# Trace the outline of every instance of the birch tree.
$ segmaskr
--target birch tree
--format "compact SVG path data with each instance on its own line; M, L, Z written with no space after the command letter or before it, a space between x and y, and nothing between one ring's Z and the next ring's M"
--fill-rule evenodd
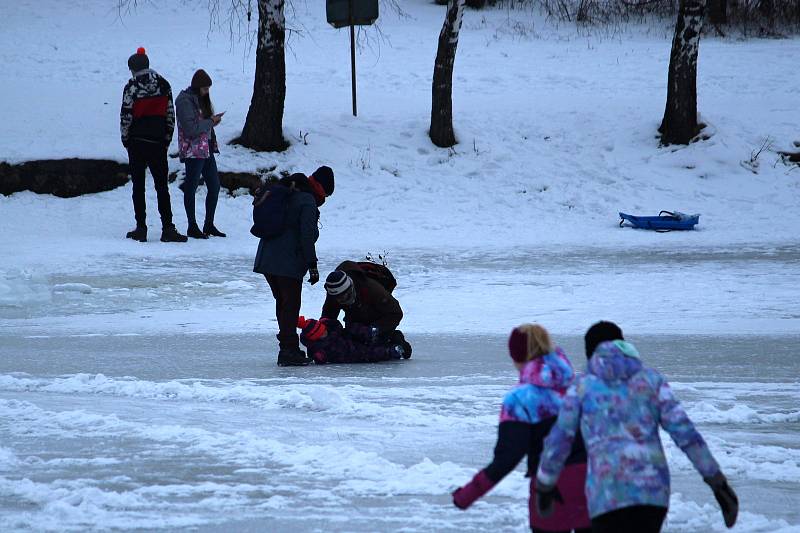
M242 145L258 151L283 151L288 145L283 136L282 125L286 92L285 41L285 27L284 0L258 0L258 28L255 75L252 98L242 133L237 142Z
M433 75L431 121L429 134L433 143L440 147L451 147L457 143L453 130L452 111L452 81L454 64L465 4L465 0L448 0L447 9L443 26L439 36L438 45Z
M666 108L660 128L662 144L688 144L699 132L697 116L697 90L696 79L700 37L706 6L706 0L681 0L672 46L669 67Z

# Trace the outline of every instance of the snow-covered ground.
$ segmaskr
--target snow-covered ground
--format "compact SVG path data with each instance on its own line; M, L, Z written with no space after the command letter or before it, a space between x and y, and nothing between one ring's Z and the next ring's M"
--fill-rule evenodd
M257 241L249 235L250 199L221 196L217 224L230 237L181 245L160 243L155 194L147 184L151 243L141 244L122 238L133 224L129 187L71 200L22 192L0 200L0 530L157 529L343 531L525 531L526 482L518 471L466 514L452 508L448 494L490 459L499 400L515 379L504 352L504 335L518 322L536 320L548 327L582 368L581 333L597 318L613 319L675 386L743 500L739 531L800 531L800 415L798 411L800 334L799 168L783 166L775 152L800 137L795 72L800 40L704 40L700 47L699 106L712 137L689 147L659 149L654 133L663 112L670 26L584 33L563 25L558 30L530 12L467 11L455 68L454 115L459 144L452 150L435 149L427 139L432 63L444 8L419 0L404 2L407 17L383 9L380 36L370 29L359 52L359 118L350 116L348 35L325 24L323 1L296 2L290 16L285 133L293 145L282 154L258 154L226 145L218 159L221 170L311 170L328 163L337 174L336 192L323 207L318 251L323 274L343 259L385 252L398 278L404 330L415 345L414 359L396 364L295 369L275 368L273 303L264 280L250 271ZM218 134L227 141L240 131L252 91L253 56L221 30L208 31L208 12L176 0L154 0L121 15L104 0L46 1L0 2L0 96L5 133L0 136L0 162L61 157L126 158L118 139L118 113L128 54L145 45L153 67L170 80L176 93L200 66L211 74L216 107L227 112ZM674 494L667 531L723 530L722 520L707 488L670 442ZM661 234L617 228L617 211L655 215L661 208L701 214L698 231ZM324 290L319 285L305 288L303 314L318 315ZM179 189L172 187L177 227L186 229ZM746 165L765 141L773 146Z

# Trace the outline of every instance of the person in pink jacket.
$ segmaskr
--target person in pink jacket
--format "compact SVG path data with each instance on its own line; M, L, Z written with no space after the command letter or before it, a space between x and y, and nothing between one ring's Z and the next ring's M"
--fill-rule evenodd
M541 325L527 324L514 328L509 339L509 352L520 374L519 383L504 398L501 410L497 442L492 463L477 473L471 481L453 493L453 504L461 509L466 509L476 500L485 494L517 466L524 456L528 457L527 477L531 477L529 512L531 531L536 532L568 532L589 533L591 529L584 489L586 473L586 455L582 439L576 438L557 483L561 501L555 505L554 512L546 517L538 512L535 505L535 477L544 440L555 422L565 394L575 377L575 372L563 351L552 344L548 333Z

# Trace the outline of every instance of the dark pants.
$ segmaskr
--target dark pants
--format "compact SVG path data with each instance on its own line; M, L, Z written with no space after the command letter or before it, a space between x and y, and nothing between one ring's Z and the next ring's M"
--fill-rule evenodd
M293 348L299 349L299 337L297 333L297 325L301 304L302 279L266 274L264 274L276 301L276 315L279 327L278 340L280 349Z
M658 506L646 505L639 505L618 509L592 518L592 533L659 533L667 512L667 508Z
M129 163L132 182L132 197L137 228L146 226L146 214L145 185L146 169L149 168L153 177L158 200L158 209L161 217L162 227L172 226L172 215L168 185L168 175L167 148L161 144L135 140L131 140L128 147Z
M205 159L190 158L185 160L186 177L183 185L185 209L189 225L197 225L195 213L195 195L201 175L204 179L207 187L207 193L205 205L205 225L213 225L220 187L220 182L215 159L212 153L209 158Z

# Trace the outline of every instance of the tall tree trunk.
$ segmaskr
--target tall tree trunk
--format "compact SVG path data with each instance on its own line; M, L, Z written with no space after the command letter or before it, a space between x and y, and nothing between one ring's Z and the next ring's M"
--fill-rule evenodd
M288 145L282 135L282 123L286 90L284 0L258 0L259 21L255 76L253 94L243 130L238 142L243 145L259 151L283 151Z
M760 0L758 6L760 13L765 17L771 19L774 15L774 4L773 0Z
M449 0L444 23L439 36L438 45L433 76L432 95L431 124L429 134L433 143L440 147L450 147L456 144L452 120L452 81L454 64L464 9L465 0Z
M706 0L682 0L680 6L672 47L669 66L667 100L664 116L660 128L662 144L687 144L698 134L697 109L697 95L696 78L700 36L706 4Z
M709 8L709 22L715 26L722 25L726 25L728 21L727 9L728 5L728 0L709 0L708 10Z

